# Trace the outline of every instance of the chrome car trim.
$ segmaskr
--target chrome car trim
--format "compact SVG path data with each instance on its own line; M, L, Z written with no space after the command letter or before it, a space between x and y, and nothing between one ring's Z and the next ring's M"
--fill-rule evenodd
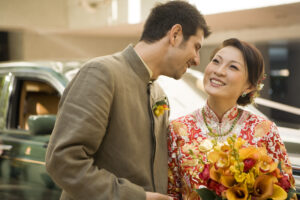
M11 95L12 83L14 79L12 73L8 72L4 74L4 81L5 79L4 85L2 89L1 93L3 92L4 94L5 95L1 94L0 99L1 110L0 114L4 117L0 118L0 127L1 129L5 128L5 124L7 119L7 115L9 104L10 95Z
M16 138L7 136L4 136L0 137L0 139L4 140L6 142L15 142L31 145L35 145L44 147L45 143L45 142L38 141L34 141L26 139Z
M55 88L57 89L61 96L65 87L62 83L52 76L51 75L48 71L37 71L33 69L23 69L19 68L21 69L9 69L9 73L10 72L16 77L22 77L35 78L46 81ZM2 70L1 68L1 71L5 71L7 70Z
M41 165L45 165L45 162L28 159L20 158L12 158L6 155L1 155L0 157L6 159L11 160L24 162L29 163L37 164Z
M13 146L12 145L8 145L0 144L0 151L3 150L7 151L11 150Z

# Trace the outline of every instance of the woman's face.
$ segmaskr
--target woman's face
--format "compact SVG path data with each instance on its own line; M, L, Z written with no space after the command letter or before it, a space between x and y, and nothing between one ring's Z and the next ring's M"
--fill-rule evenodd
M239 97L244 92L249 93L251 90L251 85L248 81L248 75L246 65L242 54L239 49L231 46L226 46L218 51L215 55L211 61L207 66L205 70L204 79L204 86L205 90L211 98L220 98L223 100L232 102L236 103L236 102Z

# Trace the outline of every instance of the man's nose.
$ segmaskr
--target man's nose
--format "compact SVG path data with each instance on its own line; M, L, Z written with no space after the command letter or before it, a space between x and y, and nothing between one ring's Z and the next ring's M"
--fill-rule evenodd
M192 63L190 63L194 66L199 66L200 64L200 56L199 55L197 56L192 59Z

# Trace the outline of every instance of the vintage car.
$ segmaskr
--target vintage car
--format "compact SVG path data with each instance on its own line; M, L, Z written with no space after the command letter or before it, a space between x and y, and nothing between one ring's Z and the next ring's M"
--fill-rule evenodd
M0 64L0 89L1 93L0 100L0 199L47 200L59 199L61 190L51 179L45 169L45 155L47 146L55 121L59 101L64 89L80 68L81 62L74 61L68 62L55 62L9 62ZM188 70L181 80L176 80L161 76L158 81L169 97L171 112L170 118L173 119L193 111L204 104L207 95L203 92L202 81L202 73L194 70ZM300 137L299 130L289 129L280 127L280 133L284 141L288 151L292 158L297 189L300 189L299 180L300 171L299 148ZM248 109L255 113L264 115L253 106L249 106ZM296 131L295 133L291 134L292 131Z

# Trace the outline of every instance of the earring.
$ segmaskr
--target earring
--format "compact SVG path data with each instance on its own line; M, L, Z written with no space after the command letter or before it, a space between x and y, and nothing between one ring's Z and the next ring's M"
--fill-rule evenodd
M246 97L247 93L245 92L243 92L241 96L242 97Z

